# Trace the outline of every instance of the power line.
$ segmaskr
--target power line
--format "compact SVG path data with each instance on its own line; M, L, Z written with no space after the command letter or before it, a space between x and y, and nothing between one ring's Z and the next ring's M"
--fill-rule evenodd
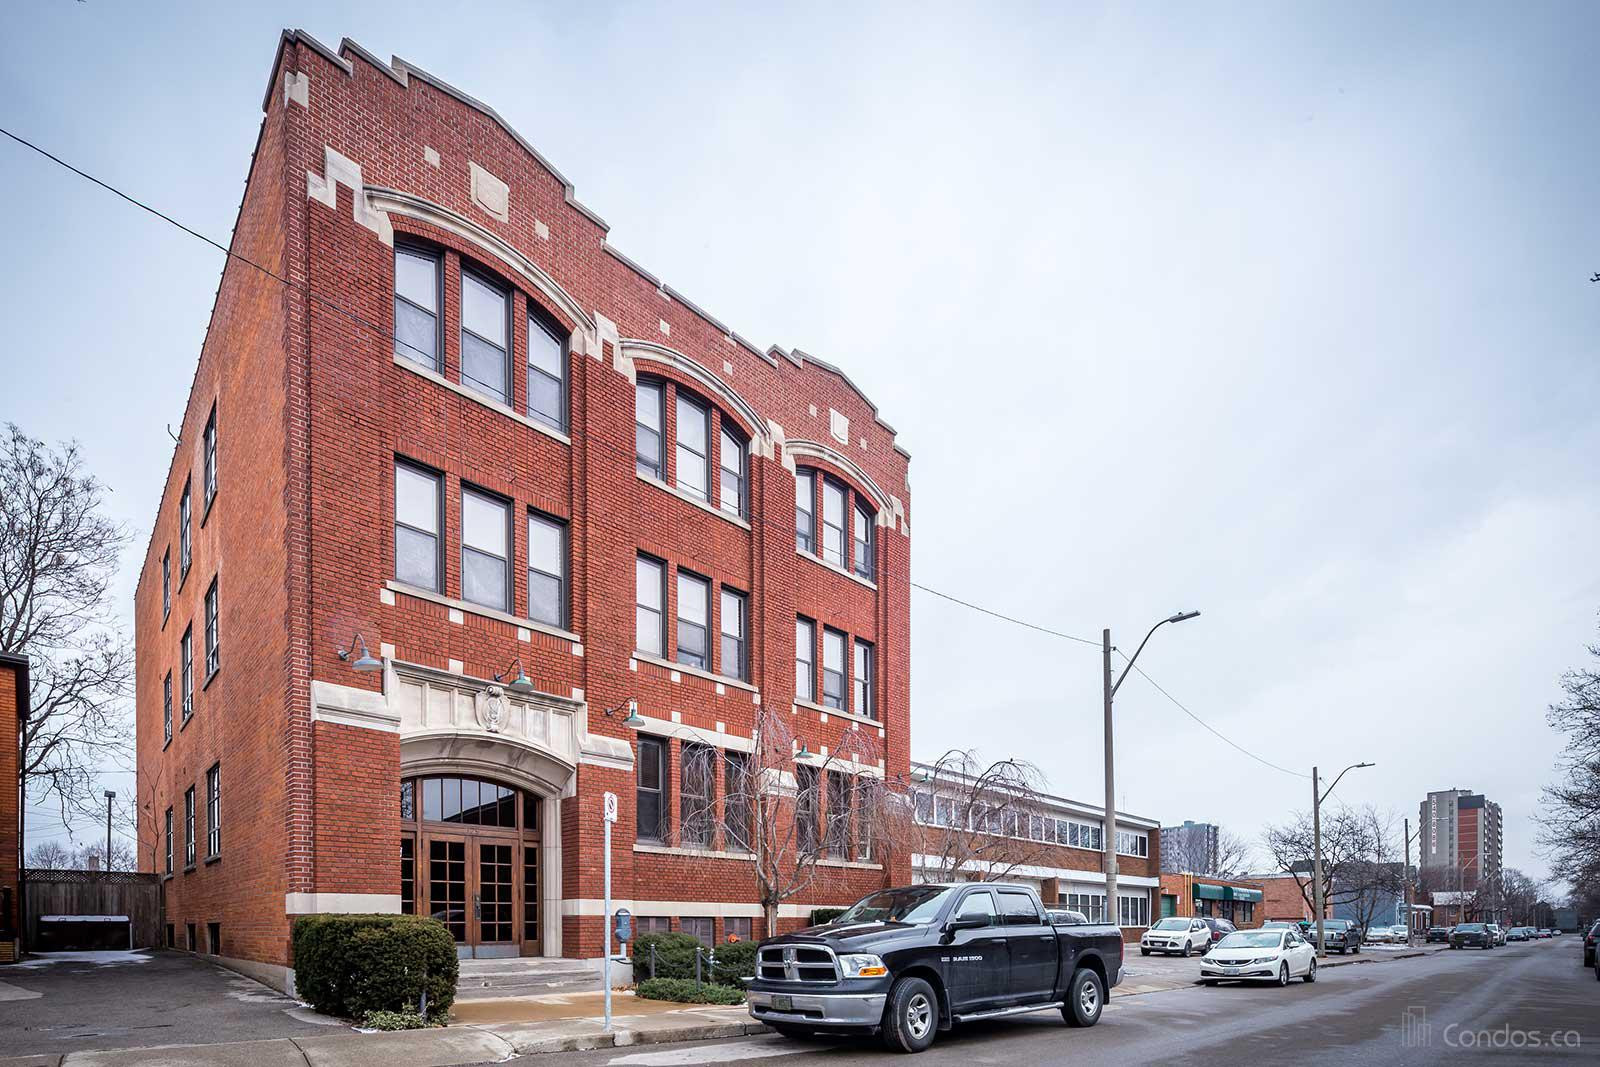
M125 201L250 267L288 288L300 291L308 298L364 328L423 354L394 333L318 295L192 228L169 215L57 156L50 151L1 126L0 134ZM988 616L1028 629L1061 639L1093 647L1101 647L1103 642L1063 632L993 610L913 581L914 588ZM1248 751L1202 720L1157 683L1142 669L1135 667L1136 671L1178 708L1217 737L1247 756L1284 773L1304 777L1308 776L1281 767Z
M911 586L922 591L981 613L1016 625L1066 640L1100 648L1103 642L1065 633L989 609L913 581Z
M1288 769L1267 760L1244 748L1211 726L1188 708L1157 682L1145 671L1136 665L1132 665L1132 669L1142 677L1175 706L1208 731L1241 753L1266 766L1286 774L1308 779L1309 775ZM1127 661L1127 656L1118 649L1117 653Z

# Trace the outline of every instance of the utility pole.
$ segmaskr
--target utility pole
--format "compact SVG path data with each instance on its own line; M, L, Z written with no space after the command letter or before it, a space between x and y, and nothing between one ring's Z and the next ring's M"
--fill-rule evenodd
M107 803L106 810L106 835L105 870L110 871L112 867L112 803L117 795L115 791L106 790L104 794Z
M1179 613L1159 621L1149 630L1115 682L1112 675L1111 656L1113 650L1110 628L1103 629L1102 649L1103 657L1105 799L1103 834L1103 866L1106 882L1106 922L1121 926L1117 895L1117 874L1113 734L1113 702L1115 694L1127 677L1148 640L1161 625L1186 621L1200 615L1198 611Z
M1103 847L1104 870L1106 883L1106 921L1120 925L1116 904L1118 866L1115 845L1116 840L1114 798L1113 705L1114 688L1112 678L1111 656L1112 650L1110 629L1103 629L1104 763L1105 806L1104 812Z
M1320 797L1318 768L1314 766L1312 775L1313 795L1314 859L1314 916L1317 934L1316 943L1316 953L1319 958L1326 958L1324 939L1324 912L1322 860L1320 825Z
M1408 817L1403 820L1404 848L1404 857L1402 873L1404 888L1405 922L1407 933L1407 945L1410 945L1413 931L1412 914L1412 885L1409 862L1411 838L1409 827L1409 821Z
M1334 790L1342 778L1349 770L1372 767L1373 763L1364 762L1344 768L1324 794L1319 790L1319 769L1314 766L1312 776L1313 791L1314 875L1314 894L1317 937L1316 951L1319 958L1325 958L1326 954L1324 943L1324 914L1325 910L1320 824L1320 805Z

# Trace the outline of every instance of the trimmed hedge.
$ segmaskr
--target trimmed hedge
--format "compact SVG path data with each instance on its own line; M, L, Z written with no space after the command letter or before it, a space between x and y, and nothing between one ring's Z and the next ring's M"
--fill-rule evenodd
M741 979L755 976L757 943L753 941L738 941L719 945L716 950L714 965L711 970L711 981L730 987L742 988Z
M810 915L810 926L817 926L824 925L833 921L843 914L847 909L842 907L825 907L813 909Z
M738 1005L744 1003L744 993L738 989L723 985L704 983L697 987L692 979L663 978L659 977L638 983L635 996L645 999L699 1004Z
M442 1019L454 1001L458 972L455 942L445 926L437 920L421 916L320 914L299 917L292 928L296 994L322 1013L359 1019L371 1012L415 1012L426 990L430 1019Z
M635 980L641 982L651 977L650 962L652 945L655 951L655 979L695 980L695 952L698 947L701 951L700 976L703 982L713 982L732 987L740 987L739 979L754 976L757 946L753 941L730 942L716 947L714 962L711 954L695 936L679 932L642 934L632 945Z

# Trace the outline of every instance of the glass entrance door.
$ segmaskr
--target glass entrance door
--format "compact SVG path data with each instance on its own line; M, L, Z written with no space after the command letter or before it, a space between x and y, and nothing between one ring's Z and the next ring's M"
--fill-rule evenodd
M515 926L515 883L513 862L516 845L510 842L490 842L479 839L477 843L478 857L477 883L474 895L474 909L477 932L476 943L480 945L504 944L515 954L516 931Z
M430 836L426 838L426 882L428 915L443 922L459 946L468 942L468 895L467 842L460 838Z

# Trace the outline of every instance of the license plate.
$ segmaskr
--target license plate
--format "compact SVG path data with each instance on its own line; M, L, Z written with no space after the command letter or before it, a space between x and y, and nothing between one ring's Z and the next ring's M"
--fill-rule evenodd
M1241 968L1234 966L1228 966L1223 968L1223 973L1231 975L1235 975L1240 972Z
M792 1011L793 1007L792 997L789 995L772 995L772 1008L777 1011L781 1011L785 1012Z

